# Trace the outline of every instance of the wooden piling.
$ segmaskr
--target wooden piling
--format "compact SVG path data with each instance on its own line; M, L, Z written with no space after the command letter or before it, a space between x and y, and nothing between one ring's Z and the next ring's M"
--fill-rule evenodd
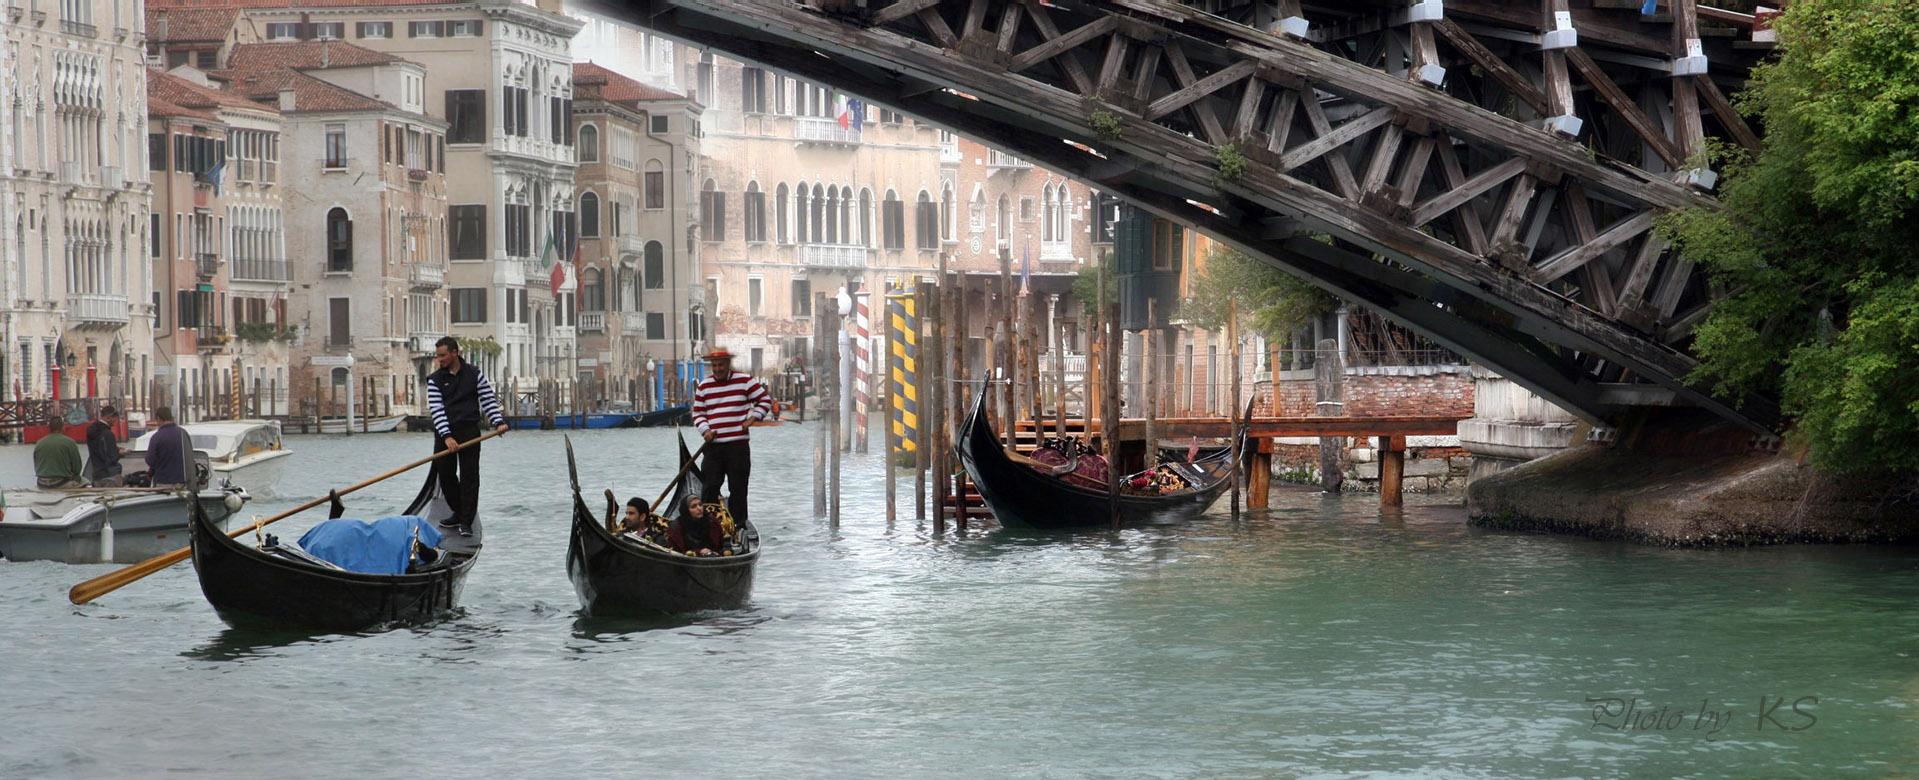
M950 284L946 271L948 258L943 252L940 257L940 272L928 302L928 321L931 328L931 347L928 366L931 377L928 383L934 397L927 411L926 439L929 445L928 480L932 487L930 498L935 534L943 534L947 525L945 516L950 482L945 443L948 402L955 389L948 381L947 372L952 362L947 352L951 349L950 336L953 331L946 319L946 306Z
M829 463L829 528L837 530L839 524L841 501L841 468L842 434L844 400L839 394L845 389L841 369L845 358L839 339L842 323L836 307L827 318L829 333L826 341L833 356L829 369L835 393L834 403L831 408L831 446L828 453Z
M999 260L1000 272L999 294L996 307L997 345L994 364L996 371L995 381L998 419L996 427L1003 431L1003 441L1009 446L1015 443L1016 432L1014 428L1015 391L1018 386L1013 368L1012 332L1013 304L1010 248L1001 248Z
M1229 341L1229 359L1232 363L1230 412L1233 423L1229 447L1231 462L1231 496L1230 507L1231 517L1235 520L1239 518L1242 469L1239 432L1241 428L1243 410L1240 403L1241 383L1240 348L1237 314L1237 298L1229 299L1229 314L1227 325Z
M1145 439L1145 464L1148 470L1158 465L1158 433L1157 429L1158 383L1158 366L1156 300L1150 297L1146 300L1147 316L1147 327L1144 332L1143 357L1143 384L1142 393Z
M829 298L823 293L815 293L813 322L816 400L822 412L816 415L814 462L813 507L816 518L827 514L826 479L826 429L828 425L824 410L831 405L826 401L831 388L826 371L827 357L830 353L825 346L825 313Z
M1343 363L1336 340L1324 339L1317 342L1315 360L1315 381L1316 415L1322 417L1343 417ZM1328 492L1339 492L1344 478L1339 468L1339 461L1341 437L1321 437L1319 463L1321 468L1323 489Z
M1399 507L1403 505L1402 487L1403 483L1403 468L1406 440L1405 436L1382 436L1377 438L1379 461L1379 487L1381 507Z
M964 415L971 409L971 380L965 348L970 340L970 319L963 273L954 273L948 280L947 299L942 309L953 318L953 326L948 331L948 352L950 361L946 374L947 395L945 404L941 454L945 465L939 475L958 529L966 530L966 508L963 482L959 478L961 471L953 461L952 446ZM977 392L984 393L987 389L983 383Z
M895 524L897 517L896 459L894 413L894 383L893 379L896 362L894 353L895 343L893 328L892 295L894 291L889 284L879 298L878 319L884 336L883 341L884 353L881 383L884 389L879 395L883 435L882 454L885 464L886 523L889 529ZM874 308L869 305L869 313Z
M1101 439L1108 466L1108 489L1112 528L1118 531L1122 519L1119 507L1119 482L1123 469L1121 463L1121 442L1119 434L1119 386L1120 344L1124 334L1119 321L1120 304L1115 302L1108 305L1104 319L1104 334L1102 376L1102 389L1104 393L1101 420Z
M915 367L918 398L918 437L915 453L916 487L916 521L926 521L928 493L927 486L937 416L936 411L939 388L935 377L938 360L937 343L933 336L933 283L921 279L916 285L916 326L920 348Z

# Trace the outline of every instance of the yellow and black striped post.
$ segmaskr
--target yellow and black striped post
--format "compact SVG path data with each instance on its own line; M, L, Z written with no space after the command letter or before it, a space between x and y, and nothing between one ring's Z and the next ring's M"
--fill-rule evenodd
M886 293L890 341L893 359L890 380L892 384L892 408L889 415L890 451L892 455L917 452L919 444L919 424L918 327L915 294L911 289L896 290Z

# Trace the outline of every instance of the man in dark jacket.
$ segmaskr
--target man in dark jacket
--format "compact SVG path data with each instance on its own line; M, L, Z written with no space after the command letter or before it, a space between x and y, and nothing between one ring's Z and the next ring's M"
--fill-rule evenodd
M99 411L98 418L88 427L86 435L88 454L88 476L94 486L117 486L122 484L122 466L119 459L127 452L120 447L118 437L114 429L119 417L116 409L110 405L103 405Z
M457 339L447 335L436 342L435 364L440 368L427 378L428 408L436 433L435 454L478 437L483 420L502 433L507 426L494 390L479 367L462 360ZM469 536L476 513L480 482L480 444L471 444L453 455L435 462L441 493L454 513L449 523L462 536Z
M155 406L153 412L154 419L162 424L148 439L145 461L149 469L152 487L181 487L187 482L187 473L191 466L189 460L190 440L184 429L174 423L170 406Z

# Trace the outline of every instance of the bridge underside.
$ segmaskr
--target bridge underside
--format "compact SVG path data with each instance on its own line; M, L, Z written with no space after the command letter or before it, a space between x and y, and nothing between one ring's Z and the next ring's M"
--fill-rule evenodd
M1710 302L1701 276L1650 230L1663 211L1713 203L1685 183L1683 164L1704 138L1698 96L1705 95L1719 129L1741 143L1758 144L1707 76L1632 78L1662 61L1644 50L1668 45L1653 37L1597 25L1589 8L1563 18L1550 14L1568 0L1542 0L1543 20L1563 19L1606 48L1589 56L1579 45L1546 49L1504 5L1488 3L1467 24L1385 8L1368 16L1363 3L1320 13L1291 1L1240 8L1249 24L1322 13L1305 38L1286 37L1161 0L1041 3L1037 0L824 0L825 9L764 0L637 0L589 5L587 10L860 96L1013 153L1205 233L1410 327L1597 424L1613 425L1635 404L1692 404L1763 434L1778 424L1769 399L1718 397L1686 381L1695 364L1680 348ZM1222 175L1218 148L1231 146L1246 162L1238 177ZM1672 22L1679 52L1698 39L1681 21Z

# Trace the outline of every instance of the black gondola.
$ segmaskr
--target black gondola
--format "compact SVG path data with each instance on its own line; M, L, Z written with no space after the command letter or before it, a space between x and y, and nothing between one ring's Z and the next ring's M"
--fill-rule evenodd
M390 623L429 620L456 606L467 575L477 559L482 537L481 523L476 520L468 537L447 530L437 551L426 552L409 573L393 575L371 574L343 570L293 547L276 544L270 535L260 547L226 536L195 505L190 530L192 558L204 594L224 622L235 627L291 627L345 632ZM451 509L439 495L437 479L429 473L424 486L403 514L419 516L436 523L452 517ZM330 516L343 515L344 507L335 497Z
M731 556L695 557L615 537L592 512L581 496L569 438L567 445L569 471L573 488L573 519L566 567L586 615L595 616L677 613L742 607L750 596L760 545L759 534L750 521L739 520L740 550ZM684 508L684 497L702 489L697 466L683 469L683 476L674 484L662 515L677 520ZM692 458L682 440L680 447L680 464L684 468Z
M635 427L664 427L686 425L691 423L690 406L686 404L679 405L645 412L635 415Z
M1109 526L1112 516L1109 492L1075 485L1009 458L985 413L987 393L980 393L960 432L956 448L964 466L989 508L1002 525L1044 529ZM1159 495L1120 494L1118 502L1123 523L1164 523L1185 520L1203 514L1229 485L1231 477L1230 454L1222 453L1189 463L1170 464L1187 483L1187 489Z

